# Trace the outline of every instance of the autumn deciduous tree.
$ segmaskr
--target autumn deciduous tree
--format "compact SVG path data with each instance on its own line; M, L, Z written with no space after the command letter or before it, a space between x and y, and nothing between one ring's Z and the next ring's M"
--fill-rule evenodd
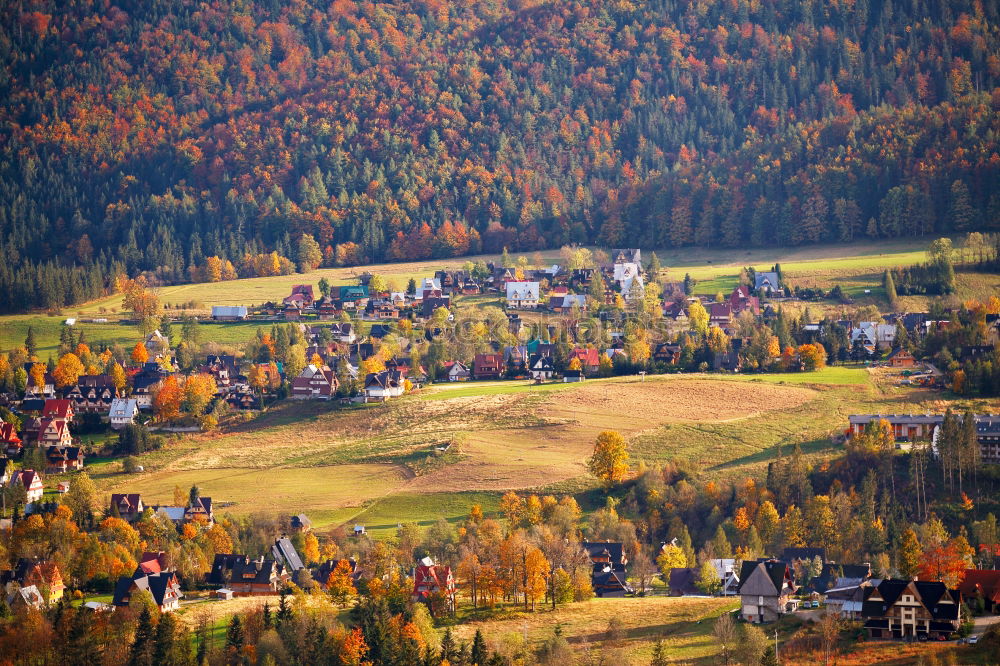
M822 369L826 366L826 352L823 344L805 344L798 347L797 351L806 371L814 371Z
M127 377L125 372L121 365L116 360L112 365L109 372L112 382L118 392L122 393L125 389L127 385Z
M327 592L335 602L343 606L345 605L349 597L354 595L357 591L354 585L350 563L347 559L341 559L329 575L326 582Z
M144 335L154 330L157 324L160 305L158 296L152 291L146 288L146 283L141 277L133 280L120 276L116 281L116 288L123 296L123 307L132 312L136 319L139 330Z
M138 365L142 365L148 361L149 357L148 351L143 343L141 341L136 343L132 350L130 357L133 362Z
M154 413L158 420L165 422L175 419L179 416L183 396L183 392L176 378L172 375L165 378L160 386L155 392L152 399Z
M79 378L86 371L79 357L73 353L67 353L60 358L52 374L57 388L64 388L76 385Z
M32 364L29 372L29 376L31 380L31 384L39 393L44 389L45 383L46 366L39 363Z
M189 413L196 415L202 414L216 392L216 386L214 378L206 373L201 373L189 377L184 381L182 408Z
M588 468L591 474L598 478L609 488L624 479L628 469L628 462L629 456L624 437L618 432L609 430L600 433L596 441L593 454L588 462Z

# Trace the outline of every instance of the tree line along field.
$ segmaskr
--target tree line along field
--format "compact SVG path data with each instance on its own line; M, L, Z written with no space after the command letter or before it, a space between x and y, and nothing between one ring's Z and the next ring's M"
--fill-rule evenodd
M592 379L580 384L548 384L539 387L519 381L433 386L387 404L347 408L296 402L278 404L252 421L224 426L220 432L187 435L170 441L164 448L139 456L144 473L124 476L116 462L98 463L88 466L100 488L108 492L142 492L146 502L169 501L175 486L197 485L233 514L306 512L321 529L364 523L376 538L393 536L399 523L413 521L425 526L441 518L456 522L478 503L487 513L496 509L501 494L509 489L578 494L583 500L597 485L584 466L598 431L616 428L628 438L633 464L679 460L707 477L725 480L762 477L780 448L787 454L798 443L808 459L817 459L838 449L831 437L843 431L850 412L912 412L941 408L936 394L876 384L864 368L832 367L814 373L756 376L677 375ZM446 444L452 445L446 454L434 450Z
M924 261L926 241L922 240L898 240L872 244L835 245L792 249L771 249L732 250L697 248L657 251L665 267L659 278L679 282L688 274L697 282L693 291L700 294L729 293L737 283L740 271L745 266L766 269L779 262L787 279L802 286L829 289L839 283L859 304L877 302L883 297L880 278L885 269ZM270 301L278 301L291 292L292 285L304 283L315 284L324 277L332 284L352 284L355 277L366 270L381 275L400 289L405 289L409 280L432 276L436 270L460 268L466 261L498 261L498 255L483 255L437 261L384 264L351 268L321 269L301 274L160 287L157 291L162 304L170 306L166 313L188 313L206 318L214 305L257 305ZM0 349L9 349L22 344L29 326L33 329L41 355L57 350L62 323L67 317L86 318L108 318L108 323L77 322L76 326L85 333L90 345L98 347L102 344L133 344L137 336L134 327L116 321L123 315L120 294L64 309L60 314L0 315ZM258 325L254 322L234 322L220 323L205 321L201 326L202 340L227 345L239 345L251 339ZM958 277L959 296L966 297L992 293L1000 284L1000 276L960 273ZM901 303L912 308L926 308L926 297L901 297ZM546 264L559 262L558 252L542 252L541 257ZM473 302L473 297L463 297L456 302Z

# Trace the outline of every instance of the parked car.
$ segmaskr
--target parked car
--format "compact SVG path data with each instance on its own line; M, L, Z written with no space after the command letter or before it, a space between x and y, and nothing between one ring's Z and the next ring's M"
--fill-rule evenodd
M979 635L973 635L968 637L968 644L973 645L977 644L979 639Z

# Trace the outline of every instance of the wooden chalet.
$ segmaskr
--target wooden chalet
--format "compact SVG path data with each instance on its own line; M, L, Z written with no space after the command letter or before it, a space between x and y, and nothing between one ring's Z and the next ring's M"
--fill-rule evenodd
M46 600L53 602L62 598L65 586L61 573L55 562L49 561L37 558L19 558L12 570L0 571L0 584L6 595L10 595L18 588L33 586L42 591Z
M46 449L46 473L65 473L69 471L78 471L83 469L84 465L84 454L81 448L77 446L48 446Z
M504 372L504 365L502 355L494 353L486 354L475 354L473 369L474 378L478 380L495 379L500 379Z
M299 375L292 380L290 398L298 400L329 400L335 395L338 385L338 381L333 371L327 366L319 366L309 363Z
M588 374L594 374L599 370L600 364L600 356L599 351L595 348L578 348L573 349L570 355L570 360L575 359L579 360L583 371Z
M885 361L890 367L895 368L911 369L917 367L918 363L915 357L905 349L901 347L896 347L890 354Z
M935 581L916 581L892 579L883 579L875 586L867 586L861 613L865 627L870 638L947 638L957 631L961 622L960 609L963 594L958 590L949 590L944 583Z
M23 449L23 443L13 425L0 419L0 446L5 454L10 457L15 457L19 455Z
M25 488L26 494L26 501L29 503L36 502L42 499L44 492L44 487L40 476L35 470L29 469L25 469L12 472L10 484L19 483Z
M37 435L37 444L40 446L48 446L67 447L72 445L72 438L69 426L69 421L63 418L55 418L43 417L39 423L39 429Z
M46 399L41 414L41 418L55 419L59 419L67 421L72 421L77 413L73 401L66 399Z
M139 567L132 577L124 576L119 578L115 587L112 605L116 607L129 607L132 596L140 591L149 592L161 613L171 612L178 609L180 600L183 596L178 578L175 572L163 571L147 574Z
M657 362L669 365L675 365L680 362L681 355L683 350L680 345L665 343L659 343L655 348L653 355L653 360Z
M107 414L114 399L120 396L110 376L106 375L85 375L80 377L77 384L69 389L63 396L73 402L75 413L86 413Z
M364 383L364 402L383 402L390 398L401 396L405 390L404 379L398 370L386 370L381 372L368 374Z
M592 586L595 594L599 597L622 597L635 592L627 582L627 576L626 567L628 562L622 543L608 542L582 542L581 546L592 562Z
M287 583L289 576L281 563L272 559L261 557L255 560L241 554L217 554L214 559L212 569L205 581L211 585L216 585L228 588L237 596L270 595L277 594Z

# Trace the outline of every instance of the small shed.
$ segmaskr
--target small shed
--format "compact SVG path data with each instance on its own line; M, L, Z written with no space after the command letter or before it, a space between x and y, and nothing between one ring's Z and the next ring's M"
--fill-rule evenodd
M353 536L361 536L366 534L366 530L364 525L354 525Z
M57 489L60 494L64 494L69 492L70 488L70 481L62 481L57 484Z
M233 599L233 590L226 588L221 588L216 591L216 598L219 600L229 600Z

